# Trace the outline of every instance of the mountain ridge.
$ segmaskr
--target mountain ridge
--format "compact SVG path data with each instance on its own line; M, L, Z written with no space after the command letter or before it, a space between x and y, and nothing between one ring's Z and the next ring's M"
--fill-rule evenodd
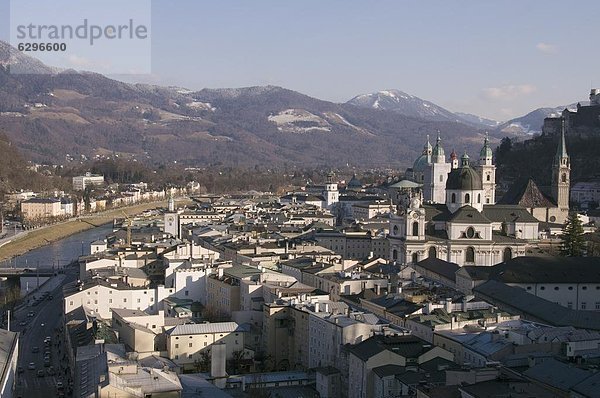
M123 83L96 73L74 71L35 75L16 75L9 73L7 62L0 67L0 128L26 157L38 162L58 163L101 156L116 156L154 163L176 162L193 165L247 166L261 164L275 165L338 165L408 167L420 153L427 134L434 135L439 129L447 145L478 153L483 139L483 132L470 125L454 121L437 121L385 111L325 101L278 86L189 90L185 88ZM15 62L30 62L24 55ZM9 56L0 54L0 59L16 60Z

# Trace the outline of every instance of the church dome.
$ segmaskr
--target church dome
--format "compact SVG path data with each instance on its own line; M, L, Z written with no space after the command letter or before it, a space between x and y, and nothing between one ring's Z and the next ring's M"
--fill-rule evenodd
M446 185L446 190L482 190L482 180L478 173L468 165L464 165L461 167L453 170L449 173Z
M445 155L444 149L443 148L441 144L441 138L438 132L438 136L437 138L435 147L433 149L432 155L434 158L437 157L444 157Z
M482 148L480 152L480 157L481 159L488 158L492 158L493 156L493 152L489 144L489 139L487 135L486 136L484 141L484 145Z
M413 172L423 172L429 163L427 154L424 153L416 159L413 165Z
M348 181L347 187L350 188L358 188L358 189L362 188L362 184L357 178L355 173L349 182Z

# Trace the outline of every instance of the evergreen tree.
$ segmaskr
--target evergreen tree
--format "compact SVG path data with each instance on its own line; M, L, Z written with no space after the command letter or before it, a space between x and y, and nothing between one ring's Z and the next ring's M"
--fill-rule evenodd
M562 234L563 241L561 249L562 256L575 257L583 256L585 251L584 230L581 221L576 213L571 213L563 229L563 236Z

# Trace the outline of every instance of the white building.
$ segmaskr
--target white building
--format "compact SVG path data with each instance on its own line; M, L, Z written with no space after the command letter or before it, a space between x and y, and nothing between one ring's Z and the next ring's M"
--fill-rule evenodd
M89 186L102 186L104 183L104 176L100 175L94 175L88 172L83 176L79 176L73 177L73 189L77 191L81 191L85 190Z
M163 299L174 293L174 289L168 289L162 286L156 288L138 287L138 288L127 285L119 281L112 281L108 282L103 279L96 278L87 282L76 285L64 291L64 313L67 314L80 307L87 308L90 312L103 319L112 319L112 308L118 308L144 311L150 314L156 314L162 309Z
M179 325L167 332L167 345L168 357L177 364L182 365L193 365L195 361L202 361L202 353L208 353L211 349L213 344L218 343L225 343L226 347L226 359L231 359L236 351L243 351L244 347L244 335L246 330L235 322L221 322L217 323L189 324Z
M399 205L397 212L390 217L389 239L390 245L390 259L401 264L415 263L429 257L437 258L461 265L493 265L512 258L525 255L528 249L537 245L539 230L539 222L526 208L515 205L495 205L495 167L492 163L488 140L486 136L477 168L471 168L469 158L466 154L462 156L459 165L454 155L451 163L445 163L439 138L430 160L427 154L431 145L427 145L424 154L416 161L418 179L423 172L423 195L412 193L409 200L400 202L409 205ZM437 164L451 166L450 173L437 170ZM428 175L433 175L432 179L428 181ZM445 196L442 200L440 191Z

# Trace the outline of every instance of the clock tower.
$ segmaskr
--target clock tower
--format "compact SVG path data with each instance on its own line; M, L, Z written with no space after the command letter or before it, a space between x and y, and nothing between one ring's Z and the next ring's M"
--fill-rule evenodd
M168 203L168 208L164 215L164 232L171 235L176 238L179 238L179 223L178 214L175 208L173 197L169 196Z

